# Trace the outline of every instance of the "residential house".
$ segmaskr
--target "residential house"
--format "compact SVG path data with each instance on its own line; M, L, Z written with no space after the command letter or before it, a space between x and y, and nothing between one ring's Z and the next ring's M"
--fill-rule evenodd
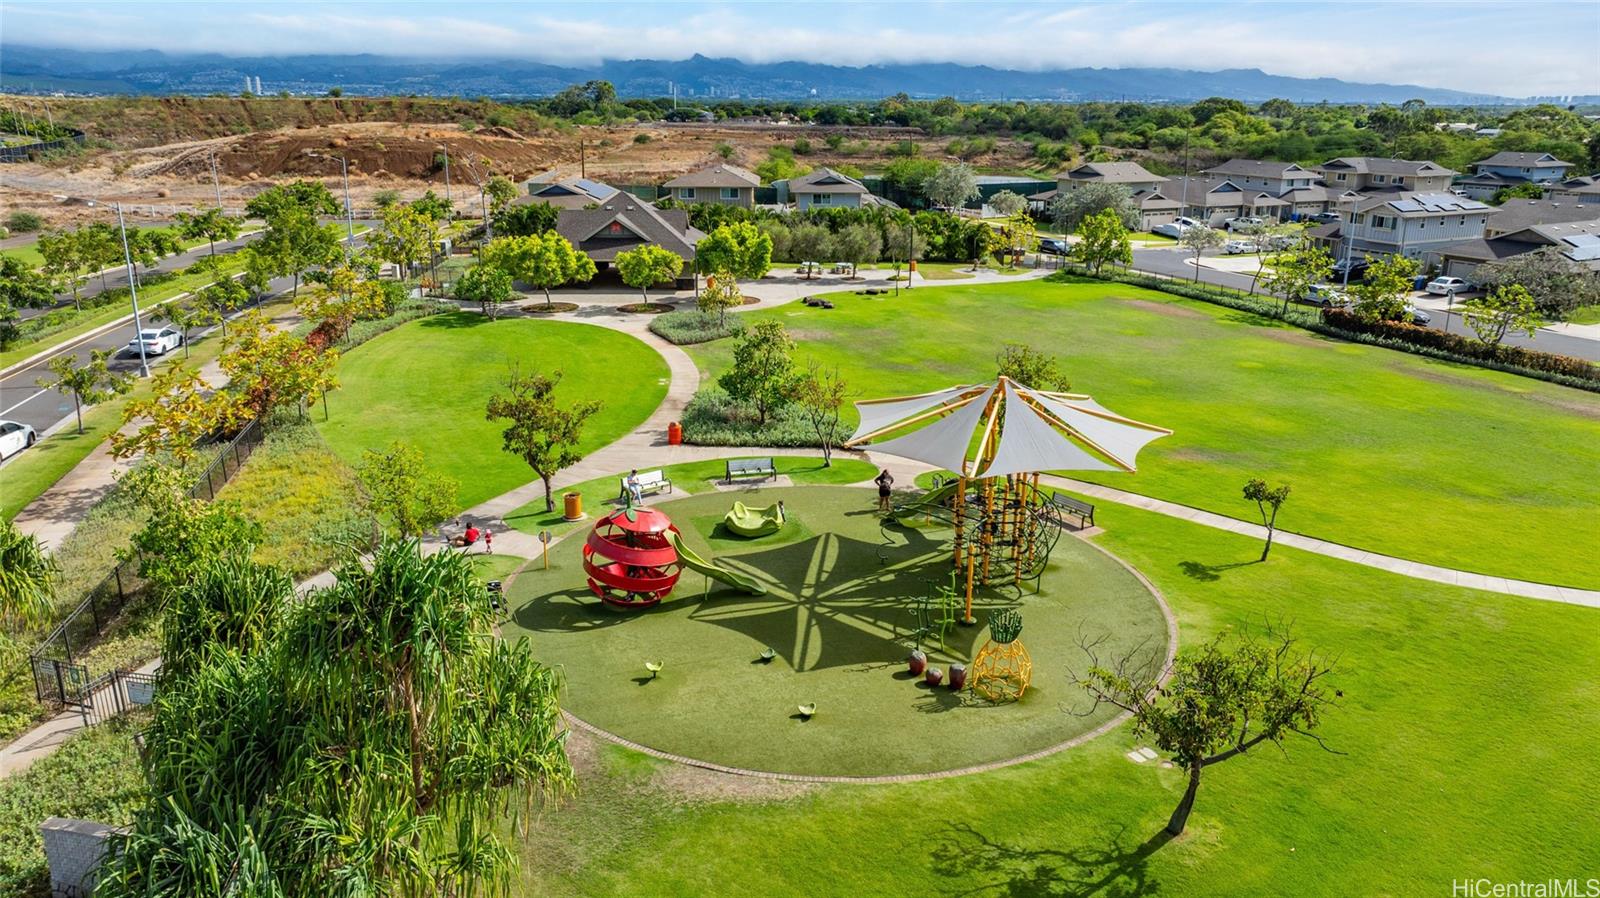
M618 253L648 244L660 246L677 254L685 263L679 287L692 286L692 267L696 246L705 234L689 225L687 211L680 209L662 210L631 195L619 192L614 199L591 209L564 209L560 211L556 228L557 232L590 257L602 271L612 267Z
M1558 159L1551 153L1517 152L1504 151L1473 164L1474 174L1456 182L1456 188L1467 196L1477 199L1489 199L1499 190L1524 184L1548 185L1562 180L1573 164Z
M1310 237L1327 241L1338 258L1359 258L1366 256L1400 255L1423 261L1442 247L1483 236L1486 223L1497 210L1481 202L1449 193L1423 193L1398 196L1371 196L1347 205L1344 222L1312 230Z
M1264 219L1287 219L1288 203L1261 187L1243 188L1230 178L1221 177L1180 176L1168 180L1155 195L1174 204L1173 214L1191 218L1213 227L1222 227L1227 219L1238 217L1258 217Z
M1493 238L1469 240L1443 247L1436 251L1436 261L1443 274L1461 277L1470 281L1480 265L1553 246L1576 265L1580 265L1593 272L1600 272L1600 218L1583 221L1536 225L1515 230Z
M1456 172L1429 161L1414 161L1377 157L1340 157L1313 167L1327 186L1341 192L1352 191L1363 193L1390 192L1426 193L1442 193L1448 191Z
M677 201L687 203L706 203L728 205L750 208L755 205L755 188L760 187L760 177L745 169L727 163L719 163L710 167L686 174L668 181L663 185L669 197Z
M873 205L892 205L886 201L874 195L858 180L826 167L821 167L805 175L789 180L786 185L790 200L799 212L814 208L856 208Z
M610 200L621 192L616 188L593 179L581 178L564 178L553 170L535 176L525 182L527 194L512 201L517 205L538 202L547 202L559 209L581 209Z
M1284 202L1274 210L1278 217L1293 220L1335 209L1341 200L1354 194L1353 189L1332 188L1323 183L1315 172L1291 163L1246 159L1233 159L1204 171L1206 175L1225 178L1241 189L1257 188Z
M1496 208L1497 212L1485 230L1485 238L1494 238L1532 226L1584 221L1600 216L1600 210L1593 204L1582 204L1570 201L1546 199L1540 200L1516 198L1508 200Z
M1581 204L1600 204L1600 176L1579 176L1546 186L1545 199L1570 202Z
M1139 229L1144 230L1172 221L1178 215L1182 203L1162 194L1159 188L1169 180L1150 172L1135 162L1102 162L1085 164L1057 175L1056 188L1027 196L1031 209L1042 212L1056 196L1089 184L1113 184L1126 188L1130 193L1140 213Z

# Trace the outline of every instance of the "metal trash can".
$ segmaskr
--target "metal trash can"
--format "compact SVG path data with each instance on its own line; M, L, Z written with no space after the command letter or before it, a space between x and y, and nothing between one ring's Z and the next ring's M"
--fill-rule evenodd
M580 493L575 491L570 491L563 494L564 512L564 519L568 521L577 521L584 517L582 506L582 497Z
M674 421L669 423L667 433L669 445L682 445L682 425L678 422Z

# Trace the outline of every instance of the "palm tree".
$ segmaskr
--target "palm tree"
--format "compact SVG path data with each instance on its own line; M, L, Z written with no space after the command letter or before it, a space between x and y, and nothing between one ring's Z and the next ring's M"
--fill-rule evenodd
M0 624L9 632L43 623L51 614L55 578L59 571L59 565L35 537L22 534L11 521L0 522Z

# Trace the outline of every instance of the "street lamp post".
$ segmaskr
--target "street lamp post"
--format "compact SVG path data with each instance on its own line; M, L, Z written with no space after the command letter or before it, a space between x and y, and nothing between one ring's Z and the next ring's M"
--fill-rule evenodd
M218 170L215 150L213 149L211 153L211 170L215 195L216 205L219 210L222 208L222 199L220 193L220 185L218 177Z
M446 200L449 204L452 200L451 191L451 186L449 156L447 146L444 151L444 170L446 193Z
M347 157L341 155L340 159L341 163L345 207L347 226L347 238L345 251L346 263L348 264L354 239L353 220L353 212L350 194Z
M131 254L128 243L122 207L119 202L113 204L117 214L118 224L124 251L135 327L135 341L139 352L141 377L149 377L150 372L142 334L142 326L131 259Z

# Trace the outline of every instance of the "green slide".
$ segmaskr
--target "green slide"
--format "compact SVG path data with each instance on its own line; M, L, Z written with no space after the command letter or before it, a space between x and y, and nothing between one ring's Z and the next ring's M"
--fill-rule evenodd
M925 493L912 501L904 504L895 506L893 513L896 518L911 517L937 508L955 492L960 482L953 480Z
M727 584L751 595L766 595L767 587L759 581L742 573L721 566L702 558L692 551L674 531L668 530L667 535L682 561L690 569Z
M783 526L786 520L782 501L767 507L746 506L742 501L735 501L731 510L725 515L724 525L729 531L744 537L759 537L778 532Z

